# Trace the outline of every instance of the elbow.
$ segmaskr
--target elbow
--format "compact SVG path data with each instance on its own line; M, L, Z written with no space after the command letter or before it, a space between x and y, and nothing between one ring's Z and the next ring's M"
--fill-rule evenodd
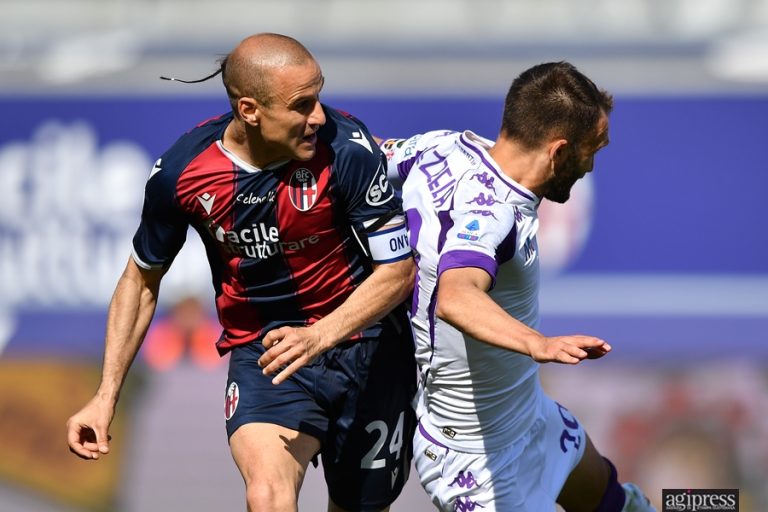
M435 313L436 317L452 325L456 326L456 319L455 302L448 293L447 293L439 289L435 306Z
M444 321L448 321L449 313L448 315L447 308L443 304L443 302L438 299L435 309L435 316L439 319Z
M438 297L435 309L435 315L440 319L447 322L451 323L451 318L453 317L451 309L451 302L448 300L446 300L438 295Z

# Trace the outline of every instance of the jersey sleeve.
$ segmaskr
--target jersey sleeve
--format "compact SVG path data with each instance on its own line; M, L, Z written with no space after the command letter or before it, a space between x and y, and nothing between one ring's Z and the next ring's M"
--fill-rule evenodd
M155 165L145 187L145 194L140 224L133 238L133 250L132 255L136 263L143 268L168 268L185 242L188 225L187 221L178 204L175 192L176 174L161 168L162 158Z
M433 131L422 134L417 134L405 139L399 139L395 138L383 140L380 146L386 158L386 170L387 176L390 181L396 188L400 188L410 172L414 164L422 153L436 144L439 137L449 134L454 132L443 130L439 131Z
M340 132L336 142L336 167L338 175L338 186L344 198L345 212L356 232L364 232L379 219L388 218L403 212L401 200L387 178L385 157L363 124L355 120L356 124L350 132L344 133Z
M440 253L438 268L438 275L451 268L474 267L484 269L491 276L494 285L499 264L511 257L507 252L514 249L517 234L514 209L498 198L495 192L487 187L481 173L469 171L458 183L452 208L446 211L450 227L446 232L445 242Z

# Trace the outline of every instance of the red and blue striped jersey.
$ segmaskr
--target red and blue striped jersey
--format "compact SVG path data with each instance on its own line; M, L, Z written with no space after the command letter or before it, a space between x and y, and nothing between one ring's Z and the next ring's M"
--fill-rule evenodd
M336 309L372 271L372 264L354 232L361 233L374 219L401 212L401 203L386 179L384 157L363 124L353 117L324 106L327 122L318 132L316 155L309 161L290 161L273 168L253 169L226 150L221 143L224 131L232 119L232 113L207 121L185 134L158 160L146 185L141 223L133 239L133 258L143 268L160 268L169 266L183 245L190 224L199 234L206 248L216 294L216 305L224 333L216 345L222 353L237 345L260 340L269 330L286 325L309 325ZM375 337L382 328L378 323L361 334Z

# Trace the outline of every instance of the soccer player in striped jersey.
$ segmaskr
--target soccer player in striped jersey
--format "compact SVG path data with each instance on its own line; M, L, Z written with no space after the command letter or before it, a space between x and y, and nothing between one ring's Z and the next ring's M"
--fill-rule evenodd
M298 494L308 463L320 453L330 494L329 510L385 510L398 495L408 476L415 416L410 404L415 390L415 367L412 338L402 301L410 294L415 272L400 201L387 181L383 154L360 120L319 103L324 75L308 50L294 39L276 34L260 34L245 39L222 61L221 74L233 111L201 124L182 136L156 163L147 182L141 222L133 240L133 251L110 304L102 380L95 397L67 422L70 450L88 460L108 454L108 430L122 384L153 316L161 279L185 241L188 226L192 226L203 240L211 268L217 308L223 332L216 345L220 353L231 353L224 408L231 453L245 481L248 511L296 511Z
M420 421L414 440L414 459L423 486L440 511L467 510L533 512L553 510L557 501L566 511L647 511L653 508L634 484L619 485L614 466L597 452L578 420L567 409L544 394L539 381L539 363L551 362L570 364L605 355L612 348L601 338L579 335L547 337L538 331L539 260L537 207L543 199L565 203L575 182L593 169L594 154L608 143L609 116L613 98L568 63L550 63L532 67L513 81L506 100L500 135L494 143L471 132L434 131L404 139L392 139L381 142L389 163L390 180L402 181L403 202L418 270L412 305L412 319L420 377L417 415Z

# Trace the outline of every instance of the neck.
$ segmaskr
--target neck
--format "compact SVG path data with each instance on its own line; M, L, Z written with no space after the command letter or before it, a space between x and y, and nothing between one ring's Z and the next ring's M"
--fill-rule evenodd
M550 159L545 151L527 149L518 143L499 135L494 145L488 152L503 172L512 179L538 196L541 196L544 183L549 179Z
M222 145L229 151L245 162L257 168L262 169L269 165L273 161L268 161L260 157L256 149L258 144L255 140L256 136L243 121L234 118L227 127L222 138Z

